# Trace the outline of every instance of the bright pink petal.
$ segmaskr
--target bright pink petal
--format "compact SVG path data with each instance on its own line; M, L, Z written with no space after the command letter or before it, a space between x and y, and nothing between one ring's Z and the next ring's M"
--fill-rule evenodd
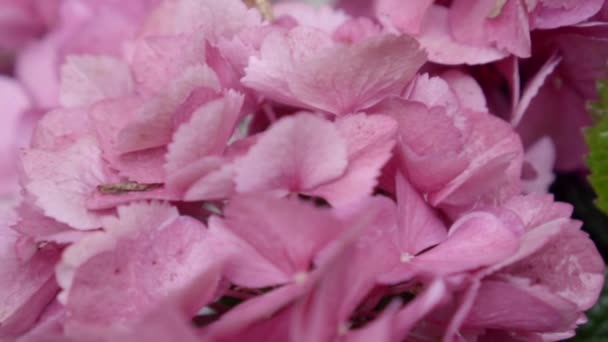
M236 165L236 183L238 192L246 192L270 190L278 190L296 192L310 190L323 183L333 180L342 175L346 168L348 161L346 142L332 123L311 114L302 113L295 116L282 119L271 127Z
M23 165L28 179L26 187L29 193L35 196L37 206L41 208L46 216L67 224L76 229L86 230L100 227L102 214L93 212L86 209L86 198L92 194L100 184L104 184L106 179L103 169L101 153L95 141L90 138L83 138L67 148L56 152L34 149L25 151L23 157Z
M346 142L348 151L348 166L344 174L337 180L319 187L310 193L324 198L331 204L335 206L341 206L358 200L372 193L377 183L377 179L384 165L392 157L392 150L396 142L397 124L393 119L387 116L379 115L367 116L363 114L357 114L338 119L335 124L339 132Z
M430 202L435 205L445 201L447 206L457 206L485 201L488 197L495 198L508 198L515 194L520 192L521 182L520 184L521 169L523 162L523 148L519 137L514 131L510 125L500 119L486 113L464 112L471 125L471 133L465 146L465 152L469 161L467 168L462 173L452 180L441 190L430 195ZM497 171L501 169L502 177L495 177Z

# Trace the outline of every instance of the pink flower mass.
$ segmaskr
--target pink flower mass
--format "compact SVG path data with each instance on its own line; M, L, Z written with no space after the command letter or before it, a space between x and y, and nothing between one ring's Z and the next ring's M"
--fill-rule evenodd
M548 191L556 170L582 170L586 151L581 130L592 123L585 104L595 96L595 81L607 77L608 33L603 0L401 0L339 1L332 7L293 2L222 0L0 0L0 341L472 341L555 341L570 337L597 300L604 282L604 261L567 204L555 201Z

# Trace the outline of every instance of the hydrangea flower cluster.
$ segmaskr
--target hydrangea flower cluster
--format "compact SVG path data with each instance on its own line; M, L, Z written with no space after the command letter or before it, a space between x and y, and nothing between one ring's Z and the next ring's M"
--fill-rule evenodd
M0 149L0 339L27 341L552 341L570 337L598 296L604 281L604 263L592 242L571 217L572 208L546 194L555 169L581 169L585 147L577 130L590 122L584 103L594 95L594 80L603 76L608 53L608 29L603 0L402 1L398 0L344 1L332 8L285 2L271 6L266 1L214 0L0 0L0 51L15 58L13 71L0 77L0 99L3 115Z

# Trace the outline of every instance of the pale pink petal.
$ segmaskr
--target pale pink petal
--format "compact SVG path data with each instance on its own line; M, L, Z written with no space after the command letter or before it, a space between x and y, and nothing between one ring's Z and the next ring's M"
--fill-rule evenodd
M273 125L258 141L243 158L237 161L235 182L239 192L247 192L269 190L276 190L298 192L310 190L324 183L335 179L343 174L347 166L348 159L346 142L332 123L308 113L300 113L295 116L282 119Z
M86 109L80 108L70 108L68 109L62 108L47 112L38 122L32 138L32 147L50 150L62 149L72 144L82 137L93 132L93 127L92 122Z
M28 192L35 196L37 206L41 208L46 216L67 224L76 229L85 230L99 228L102 214L93 212L86 209L86 198L91 195L98 185L103 184L106 178L103 169L101 153L95 141L90 138L83 138L67 148L56 152L34 149L26 150L23 155L23 164L28 180L26 186Z
M298 24L319 29L329 34L333 34L338 28L350 18L342 10L335 10L326 5L322 6L314 6L309 4L290 1L279 3L273 6L273 12L275 17L279 18L283 16L288 16L294 18Z
M487 102L485 96L481 87L474 78L459 71L455 70L451 70L442 74L441 77L444 81L448 83L450 89L458 99L461 107L480 112L488 112Z
M553 170L554 168L556 157L556 150L554 145L550 138L544 137L527 149L525 156L524 168L522 174L523 188L526 193L538 192L541 193L547 193L555 178Z
M98 56L71 56L67 58L66 63L62 66L61 71L60 103L66 107L76 107L89 105L101 99L118 97L129 95L133 90L133 82L128 65L122 61L110 57Z
M155 36L142 38L136 42L132 65L135 80L139 90L149 94L160 94L166 87L168 82L179 75L183 70L191 66L204 64L205 60L205 42L188 35L173 35L169 36Z
M392 118L382 115L367 116L363 114L357 114L338 119L335 123L337 129L346 142L348 151L348 166L344 174L337 180L321 186L309 193L322 197L334 206L341 206L358 200L372 193L377 183L377 179L384 165L392 157L392 150L396 142L397 124Z
M181 0L177 3L175 22L175 31L178 33L196 33L201 35L212 42L216 42L223 37L231 37L243 30L253 27L259 26L261 23L260 13L255 9L249 9L241 0L228 0L220 2L213 0Z

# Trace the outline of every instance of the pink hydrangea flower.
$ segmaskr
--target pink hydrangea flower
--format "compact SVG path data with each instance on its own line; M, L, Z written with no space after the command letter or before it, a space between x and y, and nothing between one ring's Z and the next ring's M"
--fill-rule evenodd
M340 2L341 9L286 2L270 7L264 1L216 0L146 0L128 1L56 0L44 5L34 1L0 1L0 37L0 49L15 52L14 70L0 76L0 101L3 105L0 175L0 339L27 341L182 341L400 341L409 338L491 340L514 338L525 341L556 340L572 335L603 288L604 262L568 206L543 195L552 180L554 164L563 169L578 167L582 150L579 137L565 135L586 122L583 101L591 96L594 79L602 75L601 58L605 29L601 9L603 1L504 1L481 3L466 0L404 2L389 0ZM584 65L577 62L585 51L597 52L598 59ZM547 119L546 111L560 108L561 121Z

